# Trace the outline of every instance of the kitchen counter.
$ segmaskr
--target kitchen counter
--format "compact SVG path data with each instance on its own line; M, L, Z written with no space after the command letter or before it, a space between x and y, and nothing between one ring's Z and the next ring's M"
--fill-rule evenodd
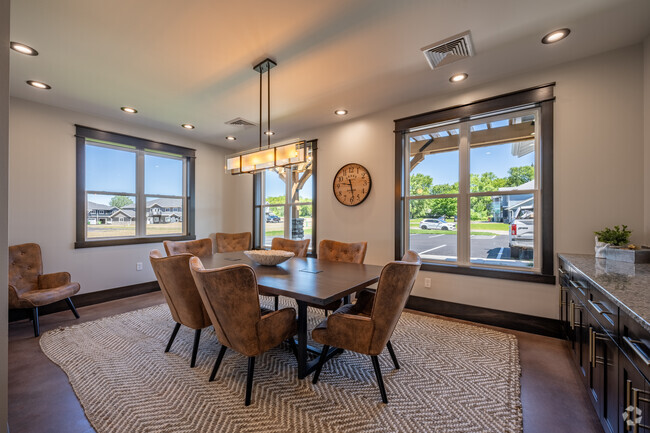
M597 258L593 255L571 254L559 254L559 257L567 261L580 273L594 284L600 291L650 333L650 264L634 264Z

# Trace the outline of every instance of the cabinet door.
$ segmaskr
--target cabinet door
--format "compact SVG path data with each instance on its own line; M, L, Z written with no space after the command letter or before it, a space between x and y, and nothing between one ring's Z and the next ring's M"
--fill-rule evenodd
M569 297L570 308L569 310L571 327L570 332L570 340L575 362L585 382L587 381L588 373L588 361L589 357L588 338L588 327L586 321L586 312L574 290L570 290Z
M589 354L587 367L589 371L588 380L590 395L600 419L606 433L616 433L619 418L618 397L618 347L590 313L585 313L588 329L588 340L587 345Z
M621 433L646 433L650 432L650 421L648 421L650 414L650 385L646 379L623 353L619 351L619 407L618 411L619 415L619 427L618 431Z
M570 333L571 329L570 320L570 311L569 293L570 289L568 285L569 275L566 269L566 265L562 260L558 269L560 290L559 297L559 315L561 326L561 330L563 334L567 339L571 340Z

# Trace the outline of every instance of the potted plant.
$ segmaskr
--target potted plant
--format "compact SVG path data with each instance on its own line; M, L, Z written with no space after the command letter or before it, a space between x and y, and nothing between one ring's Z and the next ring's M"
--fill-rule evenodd
M596 236L596 257L603 257L609 260L621 261L631 263L646 263L650 262L650 250L641 248L629 243L631 231L627 229L626 224L621 227L615 225L613 230L607 227L601 231L594 232Z

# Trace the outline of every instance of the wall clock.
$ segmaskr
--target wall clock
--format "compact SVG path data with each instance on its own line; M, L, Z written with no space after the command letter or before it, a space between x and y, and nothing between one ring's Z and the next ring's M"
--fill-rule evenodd
M342 167L337 173L333 182L333 191L335 196L339 202L347 206L355 206L360 204L368 197L372 183L370 175L367 169L362 165L355 163L351 163Z

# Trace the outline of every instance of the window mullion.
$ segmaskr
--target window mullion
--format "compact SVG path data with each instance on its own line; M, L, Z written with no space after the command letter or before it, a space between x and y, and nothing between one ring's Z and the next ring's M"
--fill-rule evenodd
M469 264L470 246L470 205L469 192L470 174L469 151L469 124L465 122L459 125L459 134L460 138L459 149L459 196L457 206L458 213L457 230L457 260L458 264L465 265Z
M141 150L137 151L136 164L136 237L141 237L146 235L146 199L144 190L145 188L144 157L144 151Z

